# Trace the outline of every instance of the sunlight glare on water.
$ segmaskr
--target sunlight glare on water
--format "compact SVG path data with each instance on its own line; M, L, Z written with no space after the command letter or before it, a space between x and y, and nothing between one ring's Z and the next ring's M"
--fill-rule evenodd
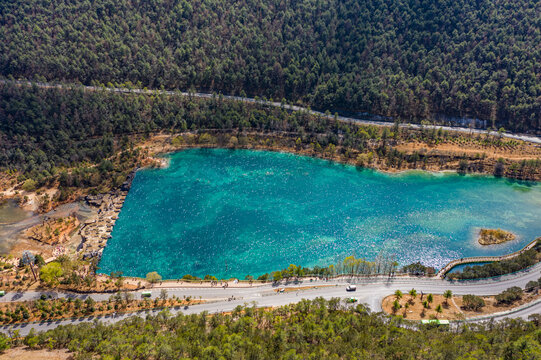
M244 150L206 149L192 149L170 155L170 167L163 169L146 169L138 172L99 265L103 274L121 270L127 276L144 276L151 271L159 272L165 278L179 278L186 274L201 276L209 274L222 278L253 276L287 267L291 263L304 266L328 265L352 254L372 260L380 253L395 254L398 262L403 265L418 261L439 268L452 259L470 256L497 255L516 251L541 234L541 184L525 183L485 176L467 176L414 172L392 175L290 154ZM505 229L517 234L517 240L506 244L484 247L477 243L475 236L480 227Z

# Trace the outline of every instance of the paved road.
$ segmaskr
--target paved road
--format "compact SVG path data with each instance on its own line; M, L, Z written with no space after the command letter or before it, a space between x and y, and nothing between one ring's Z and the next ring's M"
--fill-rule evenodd
M172 313L181 312L187 314L205 312L214 313L233 310L237 305L254 304L259 307L278 306L297 302L303 299L313 299L319 296L328 299L335 297L342 298L353 296L358 298L359 302L367 304L373 311L381 311L381 302L384 297L393 293L398 289L405 292L414 287L418 292L431 293L442 293L449 288L456 295L472 294L481 295L491 295L496 294L512 286L524 286L529 280L537 280L541 275L541 263L526 271L493 279L462 282L411 277L403 278L383 278L358 280L348 279L294 283L278 286L268 285L243 288L166 288L168 295L177 297L190 296L195 300L200 298L209 301L203 304L191 306L187 309L181 308L171 310ZM5 297L0 298L0 302L21 301L38 299L42 294L49 295L55 298L62 297L85 298L90 297L97 301L107 300L112 294L79 294L60 292L26 292L22 293L8 293ZM61 325L93 321L95 317L17 325L9 325L0 327L0 331L5 332L18 329L23 336L33 328L39 331L45 331ZM541 301L527 308L511 313L495 316L496 319L509 318L527 318L530 314L541 313ZM99 320L108 323L116 322L131 316L145 316L149 313L154 314L160 311L156 310L144 312L100 317ZM277 288L293 288L310 285L318 288L289 291L282 293L277 292ZM347 283L356 283L358 287L356 293L349 293L344 290ZM157 288L151 290L153 299L159 296L161 289ZM141 297L141 291L134 291L135 297Z
M86 86L74 84L59 84L0 79L0 83L11 83L28 86L33 85L44 88L57 88L62 89L71 88L82 89L88 91L108 91L120 93L153 94L160 93L170 95L189 96L201 98L214 98L216 94L203 93L199 92L192 93L188 92L178 91L153 90L141 89L112 88L104 87ZM303 111L317 116L326 117L330 119L335 117L332 115L327 115L324 113L299 106L267 101L259 100L252 98L227 95L220 95L225 99L249 103L260 103L268 106L279 107L292 111ZM421 128L451 130L465 133L482 134L487 134L488 130L476 129L471 129L462 127L431 125L424 125L403 123L399 125L404 128L413 128L417 129ZM368 125L390 126L394 123L387 121L377 121L360 118L338 116L337 119L344 122ZM509 138L526 141L538 144L541 144L541 137L533 135L507 133L503 133L502 136Z

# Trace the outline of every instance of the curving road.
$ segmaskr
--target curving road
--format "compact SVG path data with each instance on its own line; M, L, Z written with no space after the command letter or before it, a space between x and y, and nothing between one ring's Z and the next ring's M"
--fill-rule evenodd
M144 89L111 88L107 87L86 86L75 84L57 84L41 82L35 82L19 80L12 80L0 79L0 83L10 83L25 86L37 86L43 88L72 89L82 89L86 91L107 91L121 93L152 94L162 93L163 94L189 97L208 98L212 98L218 96L214 94L198 92L193 93L180 91L152 90ZM302 111L314 115L333 119L335 115L327 115L322 112L299 106L286 104L279 102L274 102L259 100L252 98L228 95L220 95L222 98L241 102L252 103L257 103L268 106L283 108L290 111ZM450 130L464 133L483 134L490 133L486 130L451 126L427 125L423 125L410 123L401 123L399 127L419 129L421 128ZM366 125L392 126L393 122L383 121L377 121L352 117L338 116L337 119L344 122ZM537 144L541 144L541 137L532 135L509 133L501 133L503 137L530 142Z
M153 298L158 298L162 289L166 289L169 296L200 298L208 302L186 308L169 309L172 314L180 312L186 314L205 312L213 313L232 310L239 305L252 304L259 307L279 306L297 302L303 299L313 299L319 296L328 299L335 297L342 298L353 296L358 298L359 302L367 304L373 311L381 311L381 300L399 290L405 292L414 287L419 293L442 293L448 289L457 295L471 294L482 295L494 295L512 286L525 286L528 281L537 280L541 277L541 263L529 269L515 274L490 279L471 281L453 282L446 280L410 277L403 277L363 279L343 279L327 281L322 280L311 282L307 281L276 286L270 284L259 286L237 288L231 287L224 289L220 287L194 288L179 287L173 288L155 288L151 290ZM14 330L19 330L21 335L25 335L33 328L38 331L45 331L62 325L93 321L97 319L106 323L113 323L134 316L144 316L158 313L160 309L136 313L120 314L98 317L92 317L24 324L8 325L0 327L0 331L7 333ZM37 299L43 294L56 298L67 297L86 299L90 297L97 301L107 300L112 294L78 294L63 292L31 292L9 293L0 300L0 302L25 301ZM490 318L500 319L507 318L527 318L530 314L541 313L541 300L521 307L511 312L491 315ZM357 291L353 293L345 292L345 286L350 283L357 283ZM292 290L281 293L277 292L278 287ZM140 297L142 291L133 291L135 297ZM302 290L294 289L309 286L318 287ZM469 321L486 321L486 317L482 319L473 319Z

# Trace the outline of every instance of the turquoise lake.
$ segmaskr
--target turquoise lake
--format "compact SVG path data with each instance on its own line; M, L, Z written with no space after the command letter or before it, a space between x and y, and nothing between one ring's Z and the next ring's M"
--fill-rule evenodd
M163 169L147 169L138 171L99 265L102 273L121 271L127 276L144 277L149 271L157 271L165 279L182 277L185 273L201 277L209 273L220 278L255 276L286 267L292 263L303 266L328 265L351 255L372 260L379 254L394 254L401 265L418 261L439 268L452 259L471 256L503 254L518 250L541 234L541 185L485 176L462 176L455 174L435 174L424 172L409 172L393 175L296 155L261 151L214 149L192 149L169 155L170 165ZM480 246L475 238L480 227L501 228L516 233L517 240L502 245Z

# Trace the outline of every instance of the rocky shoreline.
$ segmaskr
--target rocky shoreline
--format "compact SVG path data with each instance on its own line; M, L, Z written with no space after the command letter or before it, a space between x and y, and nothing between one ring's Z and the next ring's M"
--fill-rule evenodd
M47 213L39 214L34 214L26 219L5 225L0 233L5 254L11 254L16 257L20 256L23 250L29 250L43 255L47 262L55 259L53 248L62 248L61 254L73 256L80 256L84 259L100 258L109 238L127 195L135 175L136 167L127 177L123 184L109 192L96 195L87 195L73 202L63 204L56 207ZM42 225L49 221L54 221L67 216L75 216L78 224L71 236L64 236L65 240L52 244L40 241L27 233L34 227Z
M96 218L90 219L83 223L77 234L81 237L81 241L77 248L77 253L82 253L83 259L101 258L104 249L108 241L111 237L111 233L121 210L135 176L136 169L129 174L126 180L119 188L108 193L96 195L89 195L85 197L86 203L90 206L97 208L97 214Z

